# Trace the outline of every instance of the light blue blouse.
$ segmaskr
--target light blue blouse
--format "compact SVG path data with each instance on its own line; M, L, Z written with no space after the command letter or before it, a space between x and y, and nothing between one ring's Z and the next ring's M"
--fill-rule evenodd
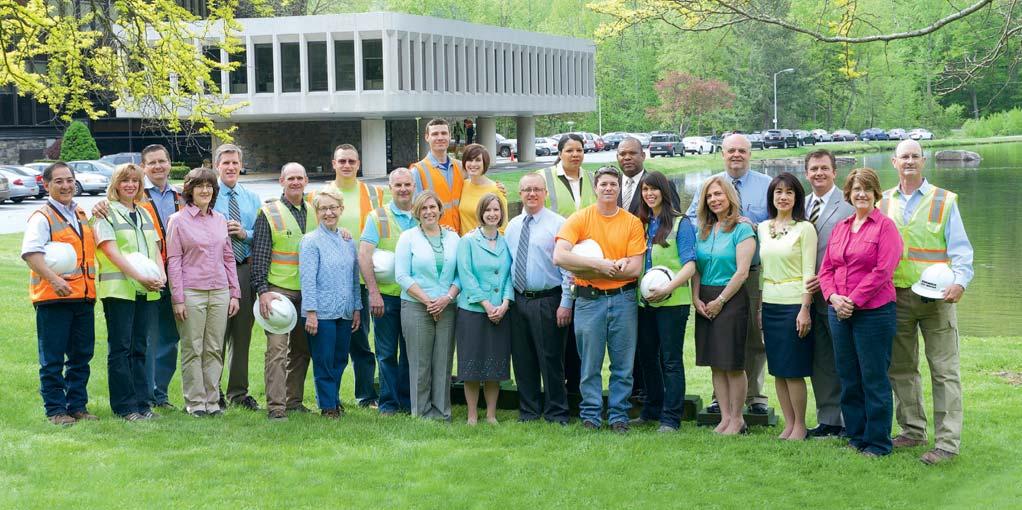
M504 235L498 235L495 248L490 248L489 241L485 239L477 228L466 234L458 244L458 275L462 285L462 290L458 297L458 307L470 311L484 313L485 309L480 305L484 299L494 306L499 306L505 298L514 301L511 277L512 258Z
M441 229L443 239L444 263L441 271L438 275L436 259L433 251L420 226L404 231L399 238L395 252L395 278L401 289L401 299L417 302L418 301L406 292L415 283L432 299L447 294L452 284L460 288L461 286L457 273L457 256L459 236L455 233L446 229Z
M726 286L737 270L737 245L751 237L756 237L752 227L744 223L738 223L731 232L717 231L712 230L706 239L697 239L696 247L697 267L702 285L715 286Z
M358 261L353 241L343 239L338 233L321 225L316 229L302 237L299 252L299 266L302 299L301 316L306 317L308 311L315 311L319 319L330 320L339 319L351 320L353 312L362 309Z

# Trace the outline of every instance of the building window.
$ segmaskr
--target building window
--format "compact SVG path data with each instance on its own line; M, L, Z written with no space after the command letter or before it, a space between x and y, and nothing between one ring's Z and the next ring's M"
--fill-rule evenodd
M382 40L376 39L362 41L363 77L363 90L382 90L384 73L383 70L383 61Z
M12 86L4 86L0 88L0 126L9 126L15 124L14 113L14 104L17 97Z
M335 53L335 74L336 90L341 90L346 91L355 90L355 73L354 44L352 40L334 41Z
M256 82L255 93L274 93L273 44L254 44L255 60L255 80Z
M248 94L247 73L247 58L246 51L243 49L235 53L229 55L229 61L233 63L238 63L237 67L229 73L230 94Z
M417 68L417 63L416 55L418 54L417 49L417 45L415 41L410 40L408 43L410 90L415 91L417 88L417 83L420 72Z
M282 92L301 92L301 86L300 43L280 43L281 61L281 72Z
M210 82L208 91L211 93L219 93L221 89L221 70L217 67L211 67L209 78ZM219 64L221 61L220 48L216 46L206 46L204 49L204 57L211 62L211 66L214 64Z
M307 55L308 83L309 91L328 91L327 49L325 41L311 41L307 43Z

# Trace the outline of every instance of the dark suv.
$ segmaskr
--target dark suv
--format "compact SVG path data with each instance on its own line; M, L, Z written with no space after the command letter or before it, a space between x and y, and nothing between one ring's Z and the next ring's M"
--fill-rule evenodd
M649 153L652 158L657 155L666 156L685 155L683 143L679 136L675 134L652 134L649 146Z
M799 147L799 138L791 130L783 129L778 129L776 130L769 130L764 132L764 148L769 148L774 147L778 148Z

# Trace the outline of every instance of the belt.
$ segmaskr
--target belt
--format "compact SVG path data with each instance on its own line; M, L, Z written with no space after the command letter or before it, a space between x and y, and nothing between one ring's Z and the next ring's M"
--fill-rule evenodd
M584 286L576 286L576 292L577 296L592 299L599 297L616 295L631 290L635 289L637 285L635 281L632 281L621 287L607 290Z
M561 294L561 287L553 287L548 289L537 291L514 291L518 294L524 297L530 299L548 297Z

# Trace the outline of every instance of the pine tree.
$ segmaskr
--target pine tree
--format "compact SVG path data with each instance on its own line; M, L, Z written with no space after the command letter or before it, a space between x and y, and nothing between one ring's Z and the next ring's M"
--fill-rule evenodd
M99 159L100 155L97 145L88 128L83 122L77 121L73 121L64 134L60 150L60 159L66 161Z

